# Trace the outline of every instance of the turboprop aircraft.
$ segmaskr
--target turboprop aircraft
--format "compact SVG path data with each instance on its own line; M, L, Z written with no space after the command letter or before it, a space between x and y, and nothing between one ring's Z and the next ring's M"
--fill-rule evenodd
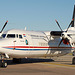
M42 57L61 56L69 53L73 50L75 49L75 23L74 25L75 17L75 7L74 5L74 9L72 21L70 23L67 29L63 30L61 28L57 20L56 21L57 24L61 30L62 31L51 31L45 32L47 31L29 31L25 30L13 29L3 32L3 30L5 27L8 21L5 23L0 33L1 33L1 37L3 38L0 38L0 49L1 57L1 61L0 63L1 67L7 67L7 62L5 62L3 56L7 58L11 58L9 57L13 58L13 62L18 62L22 59L20 58L27 58ZM74 56L72 63L75 64L75 58Z

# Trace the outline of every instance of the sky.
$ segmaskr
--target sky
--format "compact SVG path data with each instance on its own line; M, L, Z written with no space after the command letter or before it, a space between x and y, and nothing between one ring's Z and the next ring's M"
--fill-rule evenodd
M5 30L14 29L25 29L26 26L27 30L42 31L53 31L60 30L55 21L55 19L57 19L63 30L67 28L69 24L72 19L73 12L75 1L75 0L0 0L0 31L6 21L8 20L8 23L4 30L5 32Z

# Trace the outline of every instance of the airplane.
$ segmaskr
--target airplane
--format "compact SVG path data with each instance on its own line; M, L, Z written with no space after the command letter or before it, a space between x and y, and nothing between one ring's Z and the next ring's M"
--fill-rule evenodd
M1 37L0 40L0 50L1 56L0 67L6 68L8 65L6 61L5 62L5 58L8 59L6 58L10 59L8 58L13 58L13 62L20 62L21 60L21 58L27 58L42 57L49 57L58 56L62 56L72 52L72 49L74 52L75 48L75 23L74 25L75 21L75 6L74 4L74 9L72 21L70 23L67 29L63 30L62 29L59 24L57 20L56 21L56 22L59 27L61 31L31 31L16 29L11 29L7 31L3 31L8 22L7 20L3 27L1 31L0 32L1 36L0 37ZM75 64L75 56L72 60L72 64Z

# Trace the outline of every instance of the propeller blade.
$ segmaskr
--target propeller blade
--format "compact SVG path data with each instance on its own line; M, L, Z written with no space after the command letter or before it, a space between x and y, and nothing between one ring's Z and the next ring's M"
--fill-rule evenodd
M75 19L75 4L74 7L73 15L72 19ZM75 20L74 20L71 27L75 27L75 23L74 22Z
M46 53L46 55L47 55L50 49L48 49Z
M68 36L72 39L71 35L67 34L67 36Z
M60 26L57 20L55 20L61 31L63 31Z
M63 38L62 38L58 46L59 47L63 40Z
M4 29L8 21L6 21L1 31L0 32L1 34Z
M74 20L73 18L69 25L66 31L67 32L69 28L72 24Z
M69 44L71 47L70 41Z

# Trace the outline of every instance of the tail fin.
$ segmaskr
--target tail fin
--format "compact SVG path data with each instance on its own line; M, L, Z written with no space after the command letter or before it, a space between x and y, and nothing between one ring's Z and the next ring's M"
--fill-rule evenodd
M73 15L72 19L74 19L74 20L71 27L75 27L75 4L74 7Z

